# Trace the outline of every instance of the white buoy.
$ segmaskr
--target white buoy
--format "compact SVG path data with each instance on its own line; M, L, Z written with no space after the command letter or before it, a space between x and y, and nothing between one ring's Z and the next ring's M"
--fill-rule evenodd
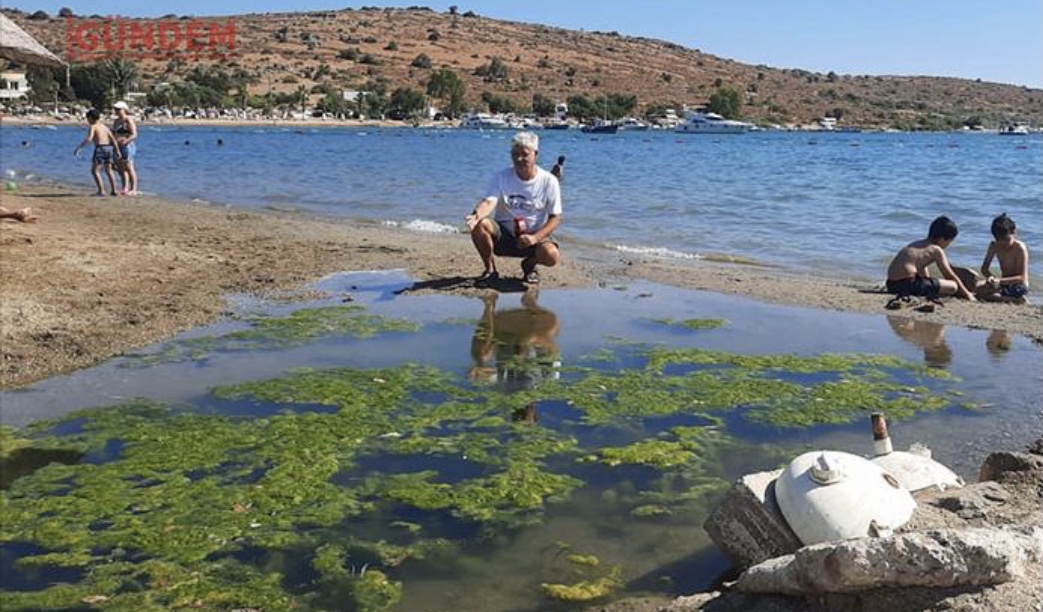
M959 488L964 486L964 481L947 467L931 458L931 451L920 443L910 447L910 452L893 451L885 419L883 413L872 413L871 418L874 457L870 460L895 477L901 486L911 493L934 486L942 490L949 488Z
M775 489L779 508L793 531L805 545L850 538L885 535L908 522L917 505L909 492L901 486L896 478L875 463L853 454L835 451L814 451L797 456L777 477Z

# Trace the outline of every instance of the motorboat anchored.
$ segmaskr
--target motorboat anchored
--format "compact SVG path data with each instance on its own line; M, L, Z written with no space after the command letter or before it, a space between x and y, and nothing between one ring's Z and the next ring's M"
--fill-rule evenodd
M467 129L512 129L511 124L502 116L479 112L467 114L463 117L459 125L460 128Z
M1001 135L1017 135L1019 136L1028 135L1030 132L1029 126L1025 123L1018 122L1001 128L998 133Z
M593 124L582 126L581 131L585 133L606 134L615 134L619 129L619 125L611 121L599 120Z
M698 111L688 111L681 122L675 126L674 133L717 134L736 134L747 133L755 127L749 123L726 119L717 113Z

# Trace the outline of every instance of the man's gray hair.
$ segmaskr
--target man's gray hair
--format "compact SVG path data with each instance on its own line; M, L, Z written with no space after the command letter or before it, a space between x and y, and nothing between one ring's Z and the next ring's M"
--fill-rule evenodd
M522 146L530 149L533 151L538 151L539 145L539 138L535 133L528 131L522 131L515 134L511 141L511 147Z

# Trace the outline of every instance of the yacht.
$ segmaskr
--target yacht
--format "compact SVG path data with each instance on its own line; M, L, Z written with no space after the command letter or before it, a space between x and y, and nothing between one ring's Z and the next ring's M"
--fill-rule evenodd
M648 124L638 119L632 117L628 117L619 122L619 130L630 131L642 131L650 129Z
M512 129L511 124L502 116L478 112L476 113L470 113L465 115L460 122L459 127L465 129Z
M681 122L673 128L675 133L734 134L747 133L755 127L751 124L744 122L726 119L720 115L712 112L688 111Z
M1029 125L1020 122L1000 128L998 133L1002 135L1028 135L1030 132Z
M606 134L615 134L619 129L619 124L612 121L599 119L595 123L582 126L581 131L585 133Z

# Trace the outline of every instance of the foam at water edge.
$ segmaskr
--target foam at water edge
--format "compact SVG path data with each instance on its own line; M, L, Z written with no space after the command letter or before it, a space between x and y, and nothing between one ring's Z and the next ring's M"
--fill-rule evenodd
M406 223L402 223L397 221L386 220L382 223L388 227L401 227L408 230L429 233L458 233L461 231L454 226L433 221L415 219Z
M698 260L703 259L703 256L697 253L688 253L669 249L661 247L635 247L624 245L609 244L608 247L622 252L643 255L648 255L666 258L693 260Z

